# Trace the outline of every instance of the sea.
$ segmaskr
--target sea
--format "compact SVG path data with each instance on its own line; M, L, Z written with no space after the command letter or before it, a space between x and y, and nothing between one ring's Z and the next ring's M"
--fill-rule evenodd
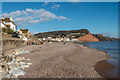
M89 42L79 43L81 44L88 47L96 49L103 51L105 51L109 56L110 54L111 58L105 61L107 62L115 66L116 66L116 68L110 72L109 73L109 74L114 73L116 76L118 74L118 70L120 67L120 61L119 63L120 59L120 41L102 41L98 42Z

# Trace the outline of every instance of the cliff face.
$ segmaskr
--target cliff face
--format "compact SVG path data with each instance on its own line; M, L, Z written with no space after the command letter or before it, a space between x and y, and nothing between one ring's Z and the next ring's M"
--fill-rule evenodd
M81 41L90 42L99 41L99 39L94 36L90 33L87 34L87 35L77 38Z
M120 40L116 38L112 38L104 36L101 34L92 34L96 37L101 41L111 41Z

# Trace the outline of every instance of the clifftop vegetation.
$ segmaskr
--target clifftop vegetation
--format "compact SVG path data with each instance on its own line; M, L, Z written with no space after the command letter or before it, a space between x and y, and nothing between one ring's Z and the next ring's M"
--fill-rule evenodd
M54 37L52 38L61 37L67 37L71 38L72 37L76 38L82 36L83 36L89 33L90 32L86 29L79 29L81 30L77 30L63 31L55 31L42 33L35 34L35 36L37 36L39 38Z

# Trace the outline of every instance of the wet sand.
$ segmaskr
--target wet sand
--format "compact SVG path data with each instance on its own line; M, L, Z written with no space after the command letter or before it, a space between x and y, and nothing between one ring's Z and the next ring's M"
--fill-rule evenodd
M105 78L118 78L118 74L115 73L114 69L118 68L117 67L109 63L104 60L99 62L95 65L95 70L102 76Z
M25 69L26 73L24 76L19 76L19 78L103 78L103 76L102 76L96 71L94 67L97 63L97 62L108 59L107 54L104 52L89 48L79 44L76 44L68 42L69 43L64 44L61 42L59 43L54 43L38 45L34 45L23 47L23 49L31 50L31 53L27 54L25 54L19 55L26 58L30 58L32 60L28 61L32 63L32 65L27 69Z
M95 66L94 66L96 71L103 77L106 78L111 78L116 79L120 78L119 69L120 69L120 65L118 65L118 61L115 61L113 60L111 55L107 54L108 52L107 51L103 51L104 52L108 55L106 56L107 58L107 60L104 60L97 62ZM96 49L95 50L101 51L103 50L100 50ZM85 46L84 44L83 46ZM87 46L86 45L86 47L87 47ZM90 47L89 46L89 48L90 48ZM91 47L91 49L92 49L92 48Z

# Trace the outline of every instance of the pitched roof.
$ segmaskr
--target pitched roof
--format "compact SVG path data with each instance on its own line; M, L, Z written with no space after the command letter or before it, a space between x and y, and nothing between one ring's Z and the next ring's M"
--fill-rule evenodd
M28 31L28 29L19 29L23 32L21 33L27 33Z
M8 24L6 24L2 22L7 28L10 28L10 25Z
M6 28L10 28L10 25L8 24L4 26L8 27Z
M4 24L3 22L12 22L16 27L17 29L17 25L12 21L11 21L9 17L4 18L6 19L1 19L0 17L0 22L2 22Z

